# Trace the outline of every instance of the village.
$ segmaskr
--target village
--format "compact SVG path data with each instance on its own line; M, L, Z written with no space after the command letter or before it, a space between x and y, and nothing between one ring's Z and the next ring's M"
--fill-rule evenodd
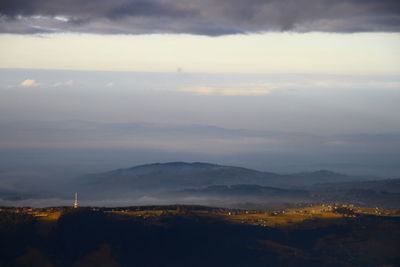
M267 227L283 227L292 226L305 221L321 222L321 219L339 220L343 218L352 219L362 216L400 216L399 212L395 210L382 209L377 207L358 207L351 204L327 203L321 203L319 204L299 204L293 207L264 211L266 210L242 209L219 208L191 205L142 206L105 208L103 207L79 207L75 204L74 207L51 207L43 208L21 207L0 207L0 213L7 212L30 215L42 221L56 221L63 214L75 210L87 210L109 214L128 216L143 220L149 220L164 216L194 216L218 218L231 223L253 225Z

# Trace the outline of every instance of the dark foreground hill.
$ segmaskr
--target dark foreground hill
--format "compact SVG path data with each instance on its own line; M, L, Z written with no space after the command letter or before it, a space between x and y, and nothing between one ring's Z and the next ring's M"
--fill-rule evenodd
M399 266L400 221L398 217L363 216L356 218L327 219L316 221L305 221L289 227L267 227L252 225L231 223L218 216L211 216L217 209L197 207L187 207L178 213L172 214L168 211L177 207L163 208L159 216L130 216L110 211L89 209L65 210L59 219L53 221L39 220L26 214L3 211L0 215L0 266L95 266L99 267L128 266L173 266L177 267L198 266L250 266L254 267L261 266Z

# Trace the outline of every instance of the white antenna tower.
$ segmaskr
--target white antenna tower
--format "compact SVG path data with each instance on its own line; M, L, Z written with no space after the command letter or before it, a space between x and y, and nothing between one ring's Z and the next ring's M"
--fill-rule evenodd
M75 195L74 208L78 208L78 194L76 191Z

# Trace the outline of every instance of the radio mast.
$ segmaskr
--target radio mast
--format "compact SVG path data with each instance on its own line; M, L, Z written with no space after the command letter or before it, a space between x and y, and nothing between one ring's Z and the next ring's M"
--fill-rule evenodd
M78 194L76 191L75 195L74 208L78 208Z

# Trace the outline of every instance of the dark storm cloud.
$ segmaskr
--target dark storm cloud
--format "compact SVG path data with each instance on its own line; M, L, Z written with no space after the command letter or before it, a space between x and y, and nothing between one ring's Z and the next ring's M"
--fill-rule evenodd
M59 32L126 33L131 34L154 33L188 33L214 36L227 34L269 31L286 31L305 32L312 31L335 32L352 32L377 31L396 32L400 31L400 1L396 0L263 0L203 0L199 1L191 0L94 0L90 1L82 0L8 0L0 2L0 31L12 33L28 33L52 31Z
M130 1L111 9L111 10L106 12L107 17L114 20L119 19L126 17L144 16L153 17L153 16L178 18L181 17L186 17L190 15L195 15L194 10L182 9L175 6L162 3L150 2L152 1L139 0L141 1Z

